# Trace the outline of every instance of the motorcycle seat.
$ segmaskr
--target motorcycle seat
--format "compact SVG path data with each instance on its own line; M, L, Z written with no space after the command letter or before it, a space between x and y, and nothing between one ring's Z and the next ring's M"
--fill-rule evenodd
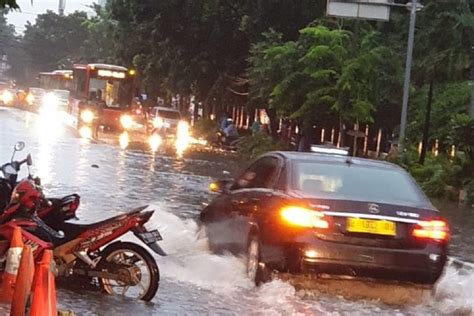
M135 209L127 213L118 215L101 221L89 224L78 224L67 222L63 223L56 228L56 230L60 230L64 232L65 236L56 242L53 243L58 243L63 244L72 240L78 237L79 235L88 230L93 230L100 227L104 226L108 223L119 221L136 213L138 213L149 206L144 206Z

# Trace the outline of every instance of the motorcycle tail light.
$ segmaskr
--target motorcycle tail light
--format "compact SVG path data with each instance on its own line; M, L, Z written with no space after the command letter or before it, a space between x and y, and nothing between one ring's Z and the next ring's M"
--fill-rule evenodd
M280 212L281 219L286 223L292 226L300 227L313 228L326 229L329 227L329 223L322 212L316 211L302 207L296 206L286 206L281 209Z
M79 198L76 198L70 205L70 212L75 212L77 209L79 205Z
M441 242L448 241L450 236L449 235L449 228L447 223L443 220L432 220L428 221L419 221L412 231L412 236L418 238L423 239L427 239L436 241Z

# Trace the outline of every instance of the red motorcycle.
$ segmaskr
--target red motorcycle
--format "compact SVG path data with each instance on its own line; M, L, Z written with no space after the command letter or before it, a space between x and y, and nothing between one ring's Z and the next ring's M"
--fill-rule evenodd
M76 210L78 209L80 202L80 196L76 194L72 194L61 198L49 198L45 199L37 211L37 215L49 226L53 227L66 221L73 218L76 218ZM3 178L0 178L0 215L4 211L10 200L13 189L17 184L17 179L21 166L26 162L29 168L32 164L32 159L30 154L22 161L14 161L13 159L17 151L21 151L25 146L25 142L18 142L14 147L14 151L10 162L3 165L0 168ZM39 185L41 185L41 181L38 177L34 178L29 178Z
M11 196L11 201L4 211L0 216L0 235L7 241L11 239L14 226L21 227L25 243L31 245L35 257L39 256L44 249L53 248L57 271L59 277L82 277L88 280L94 279L104 291L111 294L117 294L149 301L154 297L158 289L160 277L157 263L146 249L134 243L118 241L116 240L128 232L132 232L140 240L156 253L162 256L166 255L157 242L163 239L157 230L148 231L144 226L150 219L155 211L145 211L147 206L140 207L128 212L94 224L82 225L64 222L53 228L49 227L37 214L38 208L46 202L41 187L31 175L16 185ZM29 156L27 165L31 165L31 156Z

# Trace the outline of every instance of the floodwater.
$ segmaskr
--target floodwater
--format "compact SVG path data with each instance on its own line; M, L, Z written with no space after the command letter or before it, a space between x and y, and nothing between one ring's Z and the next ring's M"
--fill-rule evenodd
M207 188L211 178L220 176L223 170L235 166L230 158L221 156L197 154L179 159L172 156L154 155L147 151L123 150L114 145L85 143L78 139L72 131L49 118L41 118L34 114L0 107L0 161L5 162L10 159L12 147L17 140L24 140L27 145L26 149L18 154L19 159L31 153L34 161L33 174L41 176L47 196L59 196L75 192L81 195L81 206L78 215L82 223L98 221L141 205L148 205L156 211L150 226L158 228L163 236L162 246L169 255L165 257L156 257L161 273L160 290L151 303L138 302L88 291L60 288L58 292L58 304L63 309L73 310L77 315L193 315L197 314L242 315L374 315L394 315L447 314L470 315L474 306L474 273L468 271L460 274L455 268L448 268L437 286L436 295L414 306L392 307L377 301L354 301L331 295L317 295L304 290L297 290L289 283L277 280L256 288L245 277L243 260L230 255L215 256L208 249L206 239L200 234L196 220L201 209L210 199ZM471 246L474 239L474 218L471 210L458 209L455 205L440 205L443 214L450 219L453 229L451 252L453 256L474 261L474 250ZM135 240L132 235L124 239Z

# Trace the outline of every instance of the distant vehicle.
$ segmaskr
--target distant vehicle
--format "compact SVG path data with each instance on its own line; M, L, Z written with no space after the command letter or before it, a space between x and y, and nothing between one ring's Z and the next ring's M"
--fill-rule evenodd
M189 146L190 142L189 125L187 121L183 120L181 114L177 109L165 107L153 107L150 112L148 123L148 127L151 132L151 135L149 141L150 147L154 152L160 147L162 143L174 144L177 152L180 156Z
M37 111L38 111L42 103L43 98L45 94L46 93L44 89L40 88L29 88L28 93L29 97L29 103L31 106L32 110Z
M395 165L378 161L347 157L345 151L338 152L326 150L325 153L275 152L263 155L253 163L235 180L222 180L211 184L211 190L220 193L201 213L200 217L205 226L211 248L216 251L225 250L247 255L247 275L257 284L269 280L272 272L284 272L332 278L348 278L366 280L390 280L420 284L430 288L440 277L447 259L447 247L450 236L448 224L440 215L407 172Z
M12 89L5 88L0 90L0 105L7 106L12 106L14 103L16 96L16 91L13 89Z
M55 89L51 89L46 91L45 92L41 99L41 102L39 108L40 112L46 111L47 112L68 112L69 98L70 93L66 90Z
M135 71L120 66L105 64L81 64L73 66L73 88L71 91L71 99L69 111L73 118L74 123L79 130L84 130L82 134L92 136L93 132L97 130L98 125L104 126L104 130L117 133L125 133L128 141L128 133L135 135L147 136L147 127L146 116L143 110L136 104L134 96L135 90ZM85 133L85 129L90 129L92 133Z
M149 122L150 126L154 129L162 130L167 136L175 136L177 131L178 125L182 118L180 112L176 109L164 107L153 107L150 112Z
M43 72L39 74L39 87L46 90L67 90L69 91L73 89L73 70L56 70L51 72Z

